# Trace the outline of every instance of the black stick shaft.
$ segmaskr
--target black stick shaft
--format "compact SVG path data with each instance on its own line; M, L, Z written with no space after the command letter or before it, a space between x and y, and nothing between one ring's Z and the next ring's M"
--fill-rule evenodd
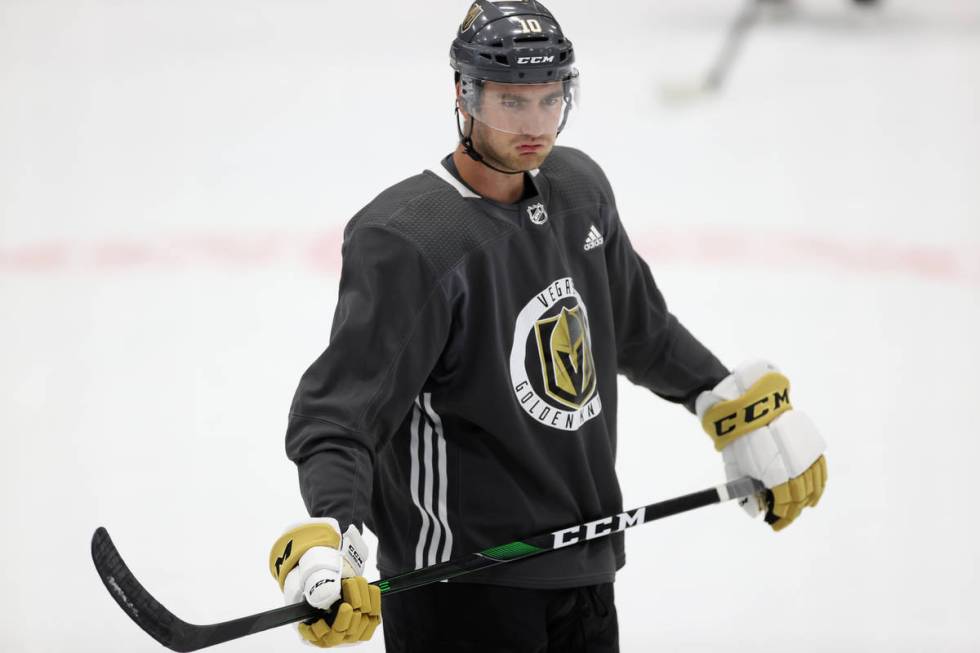
M746 477L720 486L652 504L594 521L540 534L478 552L457 557L450 560L376 581L372 584L380 586L384 595L395 594L481 570L606 536L639 525L728 500L750 496L764 489L759 482ZM301 619L312 619L324 612L311 607L305 601L281 609L284 619L288 608L296 609L291 615L301 614ZM609 528L604 528L607 519ZM300 610L304 604L308 609Z
M511 562L605 536L639 525L730 499L748 496L758 491L755 481L745 478L721 486L655 503L601 519L541 534L467 555L460 556L444 562L376 581L385 595L412 589L494 566L502 563Z
M609 535L639 525L720 502L751 496L764 488L759 482L747 477L720 486L580 524L515 541L375 582L384 595L398 593L501 564L545 553ZM106 588L123 610L145 631L171 650L183 652L196 650L287 624L322 617L331 619L332 614L313 607L304 601L287 606L217 624L195 625L180 620L154 599L142 586L125 564L104 528L98 528L93 536L92 545L93 560Z

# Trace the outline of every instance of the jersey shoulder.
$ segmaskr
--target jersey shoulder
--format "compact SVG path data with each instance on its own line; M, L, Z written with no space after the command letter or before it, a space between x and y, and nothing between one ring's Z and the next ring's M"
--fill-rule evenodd
M490 241L514 231L514 227L498 220L490 219L475 207L472 199L464 197L460 192L431 172L427 171L398 183L385 190L354 216L345 229L345 240L357 230L374 227L393 232L412 245L430 265L439 278L468 254Z
M549 181L565 198L574 202L601 201L611 204L615 202L611 186L601 167L585 153L575 148L556 145L541 167L541 172L545 174Z

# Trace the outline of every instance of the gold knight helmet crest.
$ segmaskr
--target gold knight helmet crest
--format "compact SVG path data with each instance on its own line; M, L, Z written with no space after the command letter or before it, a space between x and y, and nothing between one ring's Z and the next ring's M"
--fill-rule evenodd
M559 315L536 322L536 329L545 390L550 397L565 406L574 409L579 409L590 400L596 389L594 362L584 315L580 306L569 309L563 306Z
M459 32L462 33L470 29L478 17L483 13L483 9L480 4L475 2L470 8L459 28Z

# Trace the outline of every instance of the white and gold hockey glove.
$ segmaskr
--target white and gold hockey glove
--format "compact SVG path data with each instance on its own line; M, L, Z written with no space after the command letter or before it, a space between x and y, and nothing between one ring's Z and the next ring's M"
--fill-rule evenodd
M323 648L344 644L352 644L370 639L381 620L381 595L379 587L370 585L362 575L369 551L356 527L351 525L341 538L337 521L331 518L318 518L300 523L287 530L272 547L269 560L270 570L283 591L286 605L294 604L304 598L310 605L327 611L336 605L334 622L330 625L324 619L298 624L300 634L307 643Z
M821 498L827 477L824 441L807 415L792 408L789 396L790 382L776 367L765 361L759 360L742 364L710 391L703 392L696 401L696 411L703 427L723 456L727 479L732 480L746 475L759 480L769 489L763 497L743 499L741 504L752 517L765 510L765 520L776 531L780 531L794 521L805 507L815 507Z

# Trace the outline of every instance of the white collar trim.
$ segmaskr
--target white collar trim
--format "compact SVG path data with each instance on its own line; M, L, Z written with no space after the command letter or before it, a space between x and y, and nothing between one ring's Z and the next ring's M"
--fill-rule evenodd
M481 196L475 193L467 187L460 181L453 176L441 163L428 170L450 185L458 191L463 198L472 198L481 199Z
M482 197L471 190L464 184L450 173L448 169L441 163L428 170L437 176L457 190L463 198L469 198L482 199ZM534 178L540 173L540 169L534 169L528 172Z

